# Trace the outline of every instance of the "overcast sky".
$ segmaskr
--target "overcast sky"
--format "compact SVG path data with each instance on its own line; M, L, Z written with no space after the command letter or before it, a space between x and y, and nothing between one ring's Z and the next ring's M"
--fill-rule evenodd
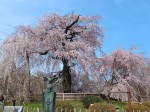
M0 40L1 42L12 32L16 26L24 24L25 25L33 25L44 15L48 13L57 13L61 15L68 14L66 13L74 12L81 15L98 15L102 17L100 21L100 26L104 28L104 33L105 37L104 42L102 47L103 51L107 53L108 54L113 50L119 47L123 48L127 50L132 46L137 46L138 50L138 52L142 52L145 56L150 58L150 23L150 0L0 0Z

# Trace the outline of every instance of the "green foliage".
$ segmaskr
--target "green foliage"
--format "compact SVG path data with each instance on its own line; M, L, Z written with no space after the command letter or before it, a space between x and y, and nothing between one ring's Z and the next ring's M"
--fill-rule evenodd
M34 102L17 102L16 105L19 106L23 106L24 108L24 112L29 112L30 111L34 112L38 107L40 111L41 112L42 110L42 102L36 102L38 101ZM12 106L12 103L11 104Z
M84 108L83 104L81 100L79 101L75 101L77 100L73 101L69 101L69 102L76 110L76 112L81 112L79 111L84 112L88 112L86 110L88 109Z
M69 101L69 102L74 108L81 109L82 108L83 110L84 107L82 101Z
M125 108L127 105L127 103L118 101L113 101L111 102L114 106L119 108L119 110L123 110L121 111L125 110Z
M57 110L55 111L60 112L74 112L74 109L72 105L67 101L57 101L55 105L55 107Z
M132 103L131 105L131 109L135 111L133 112L138 112L140 109L140 111L144 111L149 110L149 108L145 106L140 104L136 104ZM128 108L126 105L125 109L127 110Z
M96 103L92 105L89 107L90 112L101 112L99 111L103 112L107 112L105 111L110 112L116 112L116 110L114 106L106 103Z
M150 102L143 102L142 105L148 107L150 110Z
M89 108L90 104L93 104L98 102L102 102L102 99L98 97L94 96L85 96L87 97L83 98L82 102L83 100L83 104L85 108Z

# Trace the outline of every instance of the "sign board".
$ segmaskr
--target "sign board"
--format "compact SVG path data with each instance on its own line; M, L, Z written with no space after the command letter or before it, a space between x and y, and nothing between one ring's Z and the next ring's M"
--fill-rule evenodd
M23 106L4 106L4 108L3 112L23 112Z

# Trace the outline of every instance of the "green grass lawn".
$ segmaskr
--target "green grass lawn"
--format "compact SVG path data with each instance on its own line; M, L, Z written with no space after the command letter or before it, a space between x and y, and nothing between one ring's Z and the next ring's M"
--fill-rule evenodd
M82 101L70 101L70 103L75 109L76 107L77 112L80 112L81 109L82 112L86 112L86 108L84 108Z
M27 110L33 110L33 111L38 108L41 110L42 110L42 102L17 102L16 105L25 107L25 110L29 109ZM70 104L75 108L77 108L75 109L80 111L81 109L83 112L86 111L86 108L84 108L82 101L69 101ZM112 105L116 106L114 107L119 107L119 109L124 110L124 109L127 104L125 103L120 102L116 101L112 101L112 103L111 101ZM12 105L12 103L7 103L4 105Z
M125 110L125 108L127 105L127 103L116 101L114 101L112 102L114 106L119 108L121 110Z

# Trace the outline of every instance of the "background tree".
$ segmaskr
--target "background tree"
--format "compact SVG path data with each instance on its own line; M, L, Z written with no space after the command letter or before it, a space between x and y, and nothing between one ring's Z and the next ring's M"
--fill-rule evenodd
M9 36L4 43L1 44L0 53L1 51L0 64L1 68L0 69L0 80L2 80L0 87L1 92L3 93L10 98L13 97L17 96L16 98L19 100L32 100L31 95L36 94L41 94L42 90L44 86L42 83L43 83L43 78L42 80L41 76L43 74L39 75L38 72L43 70L44 71L46 67L47 69L47 70L43 76L45 76L48 71L48 69L56 70L60 67L56 65L59 63L54 60L51 60L47 57L41 56L36 54L32 54L32 53L28 51L27 46L28 41L21 36L17 31ZM32 74L33 76L30 75ZM32 94L31 92L32 89ZM30 62L29 60L30 58ZM52 64L53 62L53 66ZM39 77L39 81L38 79ZM39 86L38 84L39 82Z
M150 85L149 84L150 78L147 74L146 65L146 61L144 57L141 57L143 56L139 54L135 54L133 49L129 50L131 51L126 51L122 49L118 49L114 51L110 54L110 55L104 58L105 64L105 69L107 72L106 76L104 77L107 77L106 84L106 88L103 92L104 94L109 95L117 99L121 99L127 101L127 94L118 94L120 93L114 94L110 92L119 92L121 91L126 92L129 90L131 91L133 100L135 101L142 100L142 95L146 95L148 94Z

